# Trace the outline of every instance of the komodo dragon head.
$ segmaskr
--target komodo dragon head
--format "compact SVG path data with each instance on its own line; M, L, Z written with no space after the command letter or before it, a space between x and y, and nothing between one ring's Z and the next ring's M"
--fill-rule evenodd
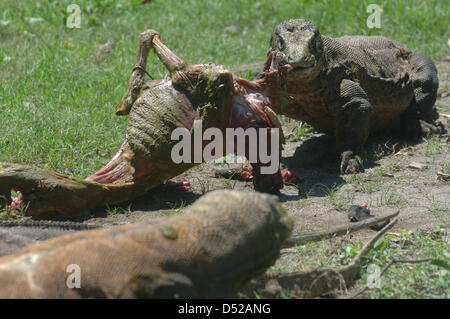
M303 78L307 78L314 77L322 68L322 64L324 60L324 49L322 39L319 30L315 25L308 21L303 19L292 19L283 22L276 26L271 37L269 53L269 59L272 59L271 64L266 62L266 66L273 70L277 70L280 66L284 66L288 71L290 75L294 75Z

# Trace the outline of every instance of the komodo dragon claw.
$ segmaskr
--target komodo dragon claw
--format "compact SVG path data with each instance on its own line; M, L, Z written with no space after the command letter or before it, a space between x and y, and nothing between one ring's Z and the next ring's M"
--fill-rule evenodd
M357 155L354 155L352 151L346 151L341 154L341 159L340 170L342 174L347 174L360 172L364 170L364 169L361 158Z

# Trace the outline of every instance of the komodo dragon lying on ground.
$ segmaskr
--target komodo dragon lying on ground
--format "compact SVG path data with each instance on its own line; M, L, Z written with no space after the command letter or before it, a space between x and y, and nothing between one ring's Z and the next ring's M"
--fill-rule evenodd
M433 107L437 96L438 80L436 67L429 58L413 52L398 42L379 36L345 36L337 39L321 35L318 28L306 19L286 20L274 28L270 43L269 54L262 73L258 76L272 82L281 89L274 91L276 96L271 96L274 110L278 113L310 124L316 131L336 136L337 150L341 156L341 173L347 173L362 170L361 160L356 154L372 132L386 130L388 126L395 127L404 138L417 140L421 134L438 133L440 129L426 122L431 120L436 113Z
M253 298L256 291L260 296L274 297L288 291L294 296L315 297L352 284L357 277L366 255L383 233L394 224L394 220L366 244L356 258L348 265L336 270L327 268L307 272L262 274L277 259L281 249L308 242L345 234L397 216L399 212L392 212L354 225L341 227L326 232L299 234L287 238L291 232L292 222L275 196L226 190L209 192L177 217L161 220L155 223L141 223L91 230L91 225L67 222L32 221L20 223L0 222L0 255L7 255L0 258L0 298L152 298L233 297L239 290L242 296ZM67 283L74 283L71 278L74 268L67 267L76 264L79 268L79 288L69 288Z
M140 223L75 233L51 239L41 243L31 245L14 254L0 258L0 298L175 298L202 298L229 297L241 289L250 279L263 273L279 256L281 245L291 232L292 222L275 196L257 193L249 193L222 190L208 193L177 217L166 219L155 224ZM67 279L71 273L66 270L72 264L80 267L80 288L68 288Z
M271 149L271 138L274 128L280 128L280 124L275 114L271 109L271 100L267 98L267 91L274 91L263 79L253 82L237 77L230 71L221 66L212 64L198 65L189 65L174 54L161 42L159 34L153 30L148 30L140 34L135 67L130 78L128 91L118 105L116 114L122 115L130 113L125 141L116 156L102 169L85 180L69 177L43 169L19 164L0 163L0 210L4 205L9 208L26 207L26 215L36 217L55 211L65 215L74 215L93 208L126 201L142 195L169 179L196 165L193 160L189 163L175 164L171 158L171 150L178 141L170 139L172 132L177 128L185 128L192 133L195 120L202 120L202 129L217 128L224 132L228 128L258 128L267 129L267 147ZM271 164L258 161L252 164L253 183L256 190L275 194L284 186L280 170L273 174L260 174L261 167ZM148 53L152 49L170 72L170 77L144 83L145 70ZM247 142L244 154L248 158L250 149ZM11 191L19 192L19 196L11 197ZM202 147L206 147L210 141L204 141ZM224 147L229 141L223 141ZM281 152L275 148L272 152Z

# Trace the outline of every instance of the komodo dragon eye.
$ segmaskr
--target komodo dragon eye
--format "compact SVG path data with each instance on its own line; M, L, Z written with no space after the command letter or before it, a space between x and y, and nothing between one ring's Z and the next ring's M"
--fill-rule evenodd
M323 51L323 46L321 41L317 38L316 37L315 44L315 49L317 53L319 53Z

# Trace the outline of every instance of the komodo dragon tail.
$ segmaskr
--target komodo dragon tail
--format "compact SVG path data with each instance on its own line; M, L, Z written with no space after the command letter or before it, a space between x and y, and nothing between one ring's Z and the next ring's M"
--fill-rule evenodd
M231 296L244 286L251 278L261 274L274 263L279 255L282 243L290 234L292 223L275 196L263 194L221 190L208 193L177 217L161 221L155 224L139 223L66 235L28 246L18 253L0 258L0 298L115 298L206 297L210 298ZM79 274L78 289L76 278ZM68 288L72 283L76 288Z

